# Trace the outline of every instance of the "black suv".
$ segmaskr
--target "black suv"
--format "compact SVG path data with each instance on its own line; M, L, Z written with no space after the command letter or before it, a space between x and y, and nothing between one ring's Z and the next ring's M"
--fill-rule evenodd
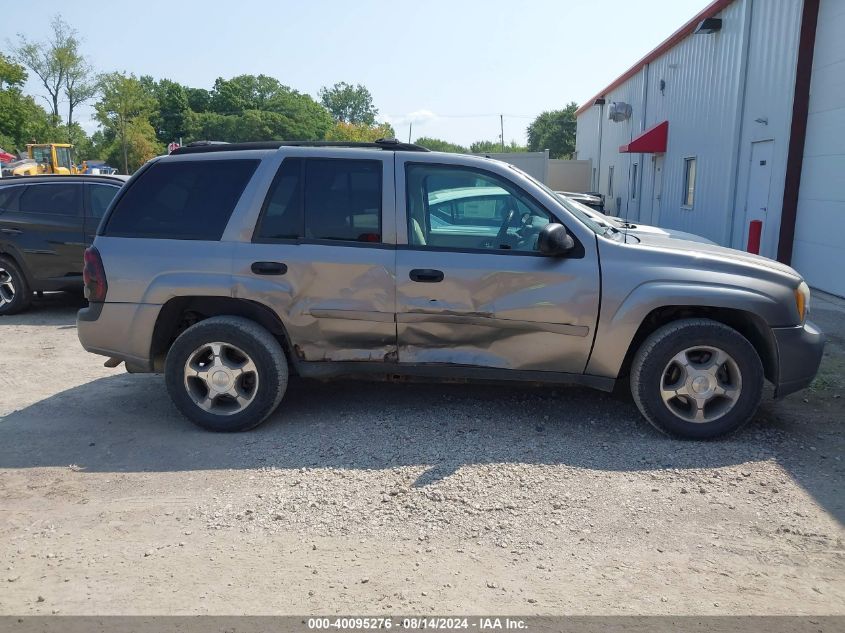
M27 309L34 291L57 290L82 290L83 251L93 241L99 222L109 204L125 181L123 177L90 175L64 176L35 176L0 179L0 315L15 313Z

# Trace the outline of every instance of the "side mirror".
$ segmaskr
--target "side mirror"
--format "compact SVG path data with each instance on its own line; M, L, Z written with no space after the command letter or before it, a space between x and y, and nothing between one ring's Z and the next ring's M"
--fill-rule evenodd
M554 223L548 223L540 232L538 238L538 250L543 254L549 256L562 256L567 254L575 248L575 241L568 233L566 229L563 225Z

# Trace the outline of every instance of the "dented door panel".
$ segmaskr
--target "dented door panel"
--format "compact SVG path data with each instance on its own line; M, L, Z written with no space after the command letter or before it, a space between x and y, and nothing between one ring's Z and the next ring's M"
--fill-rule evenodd
M397 327L399 361L405 363L442 363L525 370L539 370L582 373L589 354L598 304L598 269L594 261L583 259L559 259L530 256L412 250L397 251ZM440 283L421 283L410 280L410 270L436 267L445 275Z
M271 244L235 244L233 279L233 295L268 305L278 314L287 330L293 349L299 360L316 361L382 361L396 351L394 249L377 245L342 245L275 243ZM288 267L283 275L256 275L250 268L255 261L282 262Z

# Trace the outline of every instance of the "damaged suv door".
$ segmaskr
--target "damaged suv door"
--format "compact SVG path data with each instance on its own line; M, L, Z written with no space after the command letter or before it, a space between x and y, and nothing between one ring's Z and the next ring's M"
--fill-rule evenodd
M583 373L588 358L598 314L600 282L595 240L583 244L574 237L572 251L554 256L539 251L538 240L546 224L561 222L513 180L476 167L445 164L442 156L397 154L398 225L403 233L397 252L397 325L400 363L438 363L505 369Z
M275 310L285 324L298 361L382 361L395 359L396 349L394 273L394 192L392 154L382 155L364 151L339 153L335 158L324 150L317 157L301 152L295 157L284 158L267 193L250 243L236 243L234 253L235 296L255 298Z

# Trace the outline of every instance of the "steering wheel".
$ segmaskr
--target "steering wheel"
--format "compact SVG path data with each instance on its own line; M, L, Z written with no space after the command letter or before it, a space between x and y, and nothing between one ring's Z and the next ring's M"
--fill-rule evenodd
M511 205L501 226L497 234L496 240L499 245L504 241L507 236L507 231L516 213L515 206Z

